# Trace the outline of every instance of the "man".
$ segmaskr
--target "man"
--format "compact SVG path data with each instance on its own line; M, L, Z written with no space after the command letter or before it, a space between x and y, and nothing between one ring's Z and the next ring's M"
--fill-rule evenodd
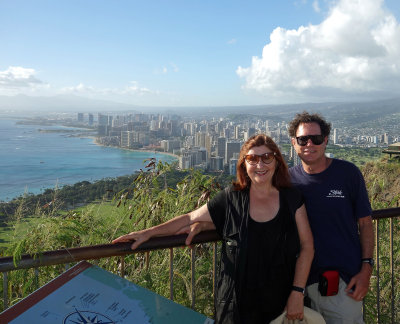
M292 183L301 190L304 196L309 220L314 238L315 255L308 282L307 293L311 300L311 307L320 312L324 317L327 324L348 323L363 323L362 306L362 300L368 291L373 265L374 238L370 206L363 176L357 167L352 163L336 159L326 158L325 153L331 126L321 115L304 112L296 115L290 124L289 128L292 144L301 160L301 164L290 169ZM323 289L327 282L335 284L335 276L338 272L340 277L338 286L328 288L328 297ZM330 291L338 287L338 294ZM323 278L324 272L330 270L325 275L328 279ZM321 293L318 287L321 280Z

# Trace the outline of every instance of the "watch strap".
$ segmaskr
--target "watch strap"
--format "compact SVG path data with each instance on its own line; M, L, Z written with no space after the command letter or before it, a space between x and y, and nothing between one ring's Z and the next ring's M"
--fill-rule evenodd
M296 286L292 286L292 290L294 291L301 292L304 296L305 292L305 288L300 287Z
M372 258L363 258L361 259L362 263L367 263L371 265L373 268L374 264L374 259Z

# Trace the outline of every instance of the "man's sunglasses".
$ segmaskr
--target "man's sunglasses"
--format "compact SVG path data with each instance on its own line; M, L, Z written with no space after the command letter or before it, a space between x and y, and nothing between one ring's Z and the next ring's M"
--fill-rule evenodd
M248 154L244 157L247 163L248 163L251 165L257 165L261 158L261 161L265 164L269 164L273 161L274 157L277 154L274 152L270 152L272 153L265 153L260 155L252 154Z
M322 135L305 135L307 136L302 136L296 137L297 143L298 145L302 146L306 146L308 142L309 139L312 139L311 140L314 145L318 145L322 144L324 140L324 136Z

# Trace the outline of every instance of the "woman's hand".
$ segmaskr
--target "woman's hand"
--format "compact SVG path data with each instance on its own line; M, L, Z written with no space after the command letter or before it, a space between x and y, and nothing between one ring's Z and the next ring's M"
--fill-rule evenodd
M135 232L132 232L128 234L123 235L117 238L112 241L113 244L123 242L136 241L131 245L131 249L134 250L143 243L149 240L152 236L149 231L150 230L147 229L139 231Z
M297 291L292 291L290 295L289 296L286 307L288 320L295 320L297 319L302 320L304 316L304 297L302 293Z
M186 243L189 245L193 237L199 232L205 228L212 229L208 227L214 226L212 222L211 217L208 211L207 204L204 204L203 206L189 213L178 216L162 224L146 229L121 236L111 242L114 243L136 241L131 245L132 250L136 249L140 245L148 240L152 237L167 236L185 232L189 233ZM195 226L192 228L191 224L194 225L197 223L211 223L207 225L203 224L199 227Z
M193 239L196 235L202 231L210 230L215 229L214 223L201 221L202 222L196 222L180 229L176 234L184 234L184 233L188 234L187 239L186 237L185 243L186 245L190 245Z

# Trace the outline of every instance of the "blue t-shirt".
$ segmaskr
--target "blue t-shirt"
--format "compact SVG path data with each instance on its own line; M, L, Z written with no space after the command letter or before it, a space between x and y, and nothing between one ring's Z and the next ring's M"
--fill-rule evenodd
M302 164L289 169L293 185L302 191L312 232L314 237L315 253L308 284L317 283L319 274L326 270L338 270L344 281L349 282L352 277L361 270L361 248L358 230L358 219L371 215L371 208L363 177L359 169L353 164L344 160L333 159L329 167L321 173L315 174L305 173Z

